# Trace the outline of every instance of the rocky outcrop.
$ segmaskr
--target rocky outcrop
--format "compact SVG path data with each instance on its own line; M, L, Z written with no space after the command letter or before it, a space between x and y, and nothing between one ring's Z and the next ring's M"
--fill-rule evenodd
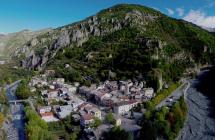
M31 45L33 46L38 43L35 37L41 34L43 34L51 30L52 29L46 29L38 31L32 32L34 31L24 30L19 32L13 33L2 35L0 35L0 55L1 55L7 58L14 54L15 50L19 48L23 48L23 45L27 43L27 42L31 40Z
M119 30L125 27L130 26L134 26L141 29L143 31L145 30L145 26L154 21L158 16L148 14L141 11L136 10L132 10L125 13L120 17L115 17L107 18L99 13L98 15L90 17L83 21L70 25L59 28L52 31L39 36L33 39L28 43L24 45L24 47L17 49L14 54L15 58L21 58L21 65L26 68L33 68L40 69L45 66L49 59L53 58L58 51L60 49L64 47L75 47L73 46L81 47L83 43L85 43L90 37L97 36L103 36ZM116 13L110 11L109 16ZM150 42L146 42L150 48ZM47 47L49 49L43 49Z

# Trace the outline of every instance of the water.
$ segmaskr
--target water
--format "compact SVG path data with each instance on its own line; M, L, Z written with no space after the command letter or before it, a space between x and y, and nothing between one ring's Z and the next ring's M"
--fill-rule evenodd
M8 132L8 140L25 140L25 130L24 113L24 106L22 104L18 103L16 105L14 104L10 104L10 109L12 116L12 124L8 124L9 128L7 134ZM14 85L8 86L7 87L7 91L6 89L8 101L12 101L17 99L15 95L14 96L14 91L15 91L18 85L19 81L18 81L13 84Z

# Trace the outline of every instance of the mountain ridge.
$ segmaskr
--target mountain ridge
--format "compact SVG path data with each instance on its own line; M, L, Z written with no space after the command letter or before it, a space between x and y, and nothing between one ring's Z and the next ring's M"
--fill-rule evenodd
M31 31L26 29L18 32L6 34L2 34L0 37L0 55L1 55L8 58L14 53L15 49L16 49L23 46L26 42L39 35L40 34L44 33L50 30L51 29L47 29L36 31Z
M95 15L87 18L85 20L61 27L40 35L29 41L15 52L14 57L21 62L21 66L25 68L41 70L48 69L55 69L58 73L57 77L64 77L69 81L79 81L83 82L83 77L93 77L94 81L104 80L109 78L118 79L138 77L148 77L148 81L158 78L161 86L163 80L168 81L176 80L181 77L183 73L190 73L190 71L195 71L202 65L212 63L215 54L214 49L215 44L214 37L207 31L191 23L181 20L174 19L152 9L137 5L124 5L119 5L103 10ZM70 66L68 70L65 65Z

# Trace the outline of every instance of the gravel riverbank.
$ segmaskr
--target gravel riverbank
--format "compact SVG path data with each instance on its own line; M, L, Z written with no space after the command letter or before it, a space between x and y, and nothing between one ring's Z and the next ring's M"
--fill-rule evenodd
M181 132L177 140L215 140L215 119L209 116L212 109L211 102L210 98L209 98L203 94L197 91L196 87L196 83L197 85L199 81L197 80L191 80L191 86L188 90L185 97L185 100L187 104L188 109L188 113L187 120L184 127Z

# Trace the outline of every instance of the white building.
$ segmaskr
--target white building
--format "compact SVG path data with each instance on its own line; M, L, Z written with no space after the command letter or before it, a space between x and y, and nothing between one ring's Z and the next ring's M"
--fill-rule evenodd
M57 90L49 90L47 93L48 98L51 99L57 98L58 96L59 91Z
M144 88L144 96L148 98L150 98L154 97L154 89L152 88Z
M42 114L41 113L51 112L52 109L51 106L42 106L44 107L40 107L37 109L38 113Z
M117 103L116 104L114 107L114 113L116 113L118 115L123 115L129 111L134 107L137 106L138 102L136 100L133 100L129 101L125 101Z

